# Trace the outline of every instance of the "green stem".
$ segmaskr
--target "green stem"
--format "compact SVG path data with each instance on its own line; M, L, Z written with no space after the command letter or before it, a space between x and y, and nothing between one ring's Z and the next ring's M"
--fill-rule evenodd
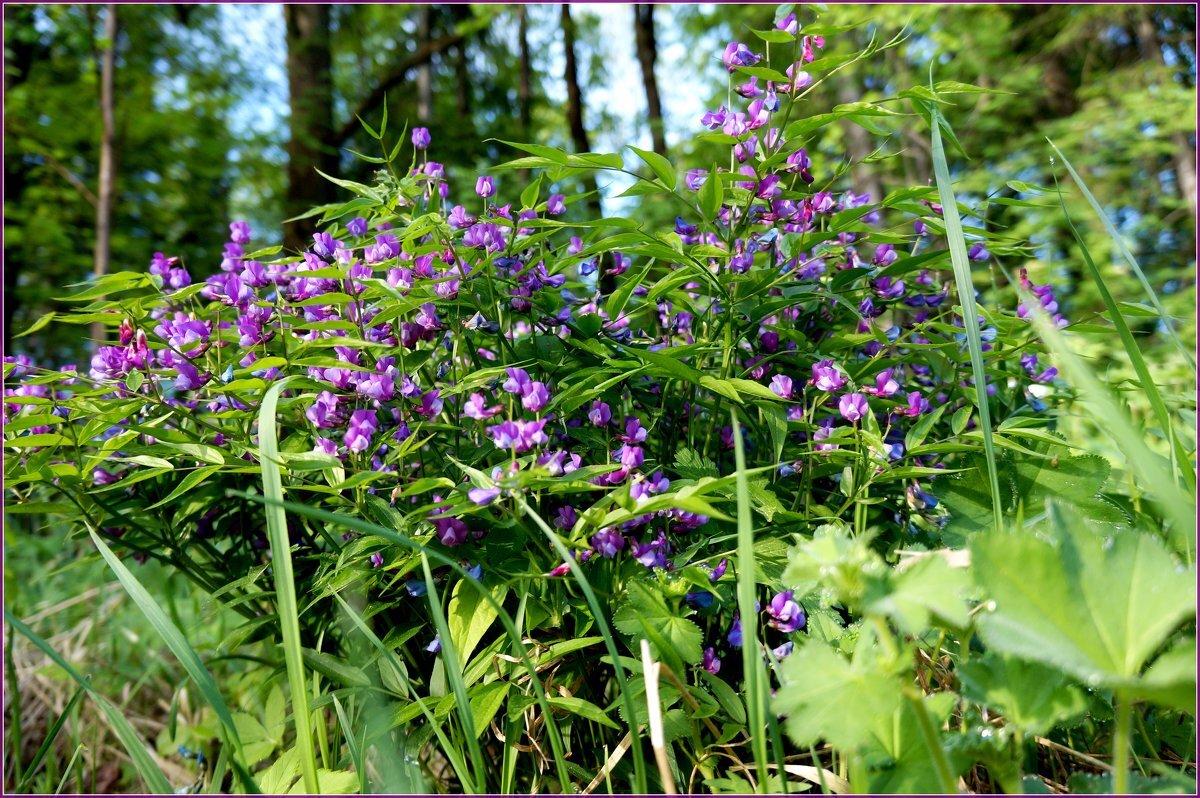
M1118 690L1115 697L1116 709L1116 726L1113 744L1113 783L1114 793L1121 795L1129 793L1129 770L1132 717L1132 701L1125 691Z
M905 690L905 696L918 720L924 742L933 761L936 773L940 782L941 791L945 794L953 794L957 792L954 778L932 722L921 697L911 687Z

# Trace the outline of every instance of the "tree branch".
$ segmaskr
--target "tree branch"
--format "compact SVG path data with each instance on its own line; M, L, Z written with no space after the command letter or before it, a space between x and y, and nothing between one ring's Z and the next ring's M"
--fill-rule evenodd
M467 34L456 32L422 44L388 74L381 81L358 105L346 122L335 134L335 139L332 143L339 146L360 129L359 119L381 104L389 90L405 81L409 72L419 66L429 62L433 57L462 42L467 38Z

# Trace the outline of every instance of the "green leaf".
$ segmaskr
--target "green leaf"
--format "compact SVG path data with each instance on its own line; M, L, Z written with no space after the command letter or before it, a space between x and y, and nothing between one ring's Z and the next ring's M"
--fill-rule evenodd
M316 760L312 741L307 686L299 628L296 588L286 516L282 503L284 499L281 474L277 461L278 454L276 416L278 398L291 379L285 378L274 383L263 397L259 413L259 432L263 496L266 501L266 520L286 668L294 711L297 755L305 789L309 793L317 792ZM278 792L263 784L264 793Z
M780 675L781 684L773 704L775 712L788 716L784 727L797 745L804 747L825 741L842 750L855 751L871 742L877 718L891 718L902 704L901 685L869 663L851 662L823 644L812 642L798 649L782 663Z
M210 476L221 470L222 466L208 466L193 471L186 475L179 485L160 501L146 508L149 511L168 504L197 486Z
M1030 735L1044 734L1057 724L1070 720L1086 711L1087 703L1079 688L1068 682L1061 671L1041 663L989 651L981 657L974 657L957 669L963 694L970 699L1000 711L1010 723L1014 724Z
M865 598L865 611L872 614L882 614L891 617L901 629L910 634L918 634L928 627L931 616L939 618L956 628L963 629L969 625L968 611L963 596L971 583L965 569L954 568L939 556L926 556L918 559L909 567L891 572L885 589L869 592Z
M996 533L975 538L971 547L974 574L991 601L979 620L981 635L991 648L1011 655L1053 664L1089 685L1127 686L1135 683L1148 659L1183 621L1196 615L1195 570L1180 568L1158 539L1142 533L1119 534L1110 543L1087 531L1064 530L1056 542L1032 534Z
M676 169L667 158L655 152L641 149L632 145L626 146L635 152L651 169L668 190L674 191L677 184L677 178Z
M498 681L483 685L475 689L471 698L472 712L475 724L474 732L477 738L481 738L487 730L489 725L499 710L507 696L511 683L506 681ZM549 703L554 706L552 698Z
M303 661L310 668L343 687L371 687L371 679L363 670L348 663L340 658L330 654L306 648L301 650Z
M646 583L635 580L627 586L625 603L615 614L613 619L615 627L635 641L632 650L637 650L636 641L642 638L649 640L655 657L664 661L677 673L685 672L683 665L699 663L702 658L702 635L698 626L670 609L660 592Z
M1179 643L1156 659L1145 673L1136 691L1138 697L1188 713L1194 712L1196 704L1196 661L1197 651L1196 642L1193 638Z
M716 167L714 166L698 193L699 208L705 220L713 220L717 217L724 200L724 190Z
M552 696L547 700L552 707L563 710L569 713L614 729L620 728L613 720L609 718L601 708L592 703L580 698Z
M492 603L486 601L478 590L459 581L455 586L451 595L447 613L447 621L451 637L463 662L467 662L485 633L497 619L498 614ZM492 596L498 601L502 601L506 589L500 587L491 588Z

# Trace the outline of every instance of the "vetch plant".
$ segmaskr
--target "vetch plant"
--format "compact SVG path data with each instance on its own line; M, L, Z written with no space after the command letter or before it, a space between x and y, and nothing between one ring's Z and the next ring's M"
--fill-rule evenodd
M334 180L354 198L314 212L313 244L298 254L253 247L253 230L236 221L211 273L156 252L147 271L109 274L70 297L80 308L57 322L104 325L113 332L86 367L41 368L20 355L5 357L4 432L8 502L29 512L62 514L106 556L161 560L246 618L224 653L254 648L287 683L290 742L257 786L376 790L368 765L403 749L443 791L656 791L671 781L690 791L827 789L846 784L868 791L955 791L974 764L973 788L1021 789L1035 737L1083 716L1102 737L1116 696L1113 788L1129 788L1133 702L1154 700L1178 718L1188 683L1167 640L1194 617L1176 547L1137 529L1181 532L1176 514L1105 487L1108 467L1056 435L1054 409L1072 398L1042 340L1043 315L1070 331L1070 310L1025 277L976 297L976 264L1019 260L1024 244L961 222L980 212L955 198L941 145L946 97L985 91L951 81L806 116L805 97L851 61L818 57L834 28L801 25L785 8L776 27L724 48L730 101L702 118L702 140L728 148L728 161L682 170L654 152L570 154L542 144L511 144L524 155L477 176L470 196L454 197L428 129L412 129L413 162L398 164L386 123L369 130L388 156L371 184ZM903 117L909 108L933 124L938 184L872 197L854 192L843 172L809 154L812 132L839 121L874 129ZM627 217L588 218L572 180L595 170L635 177L628 194L659 197L679 211L673 229L656 230ZM1161 619L1142 634L1121 628L1131 648L1095 646L1116 624L1146 613ZM161 627L206 693L214 689L199 658L165 625ZM242 754L233 728L219 749L248 779L259 761ZM645 728L657 731L669 780L646 765ZM1103 611L1079 614L1106 584L1129 577ZM642 640L660 676L650 717ZM1079 569L1063 571L1055 546L1077 546ZM1139 555L1131 565L1105 553L1104 538ZM1021 579L1035 592L1063 590L1052 607L1026 596ZM137 594L136 570L117 561L122 583ZM900 42L870 45L861 59Z

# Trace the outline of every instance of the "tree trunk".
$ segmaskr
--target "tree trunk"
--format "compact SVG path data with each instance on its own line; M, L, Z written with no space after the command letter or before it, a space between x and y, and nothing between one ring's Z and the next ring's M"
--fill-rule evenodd
M429 121L433 115L433 107L432 65L427 61L418 66L416 79L417 91L417 121L424 123ZM432 5L421 5L418 10L417 37L420 44L428 42L430 38L433 9Z
M655 65L657 57L657 48L653 15L655 4L633 5L637 56L640 63L647 106L647 116L650 126L654 152L665 156L667 152L661 102L655 72Z
M519 48L518 116L521 134L524 141L528 141L531 130L532 102L532 77L531 58L528 37L528 15L526 5L522 4L517 7Z
M3 83L5 94L28 79L28 72L39 53L38 45L14 34L18 27L29 28L33 26L33 6L7 5L3 7L4 25L10 40L5 42ZM6 238L4 244L3 309L4 353L11 353L10 343L15 332L13 325L20 302L19 293L20 278L25 265L16 256L12 242ZM4 155L4 198L6 202L19 203L27 182L27 168L14 147L9 147Z
M1173 146L1171 157L1180 197L1188 207L1190 218L1195 219L1197 212L1197 193L1196 160L1193 144L1185 132L1174 132L1170 139ZM1147 9L1145 14L1140 17L1137 27L1138 44L1144 59L1153 61L1164 67L1168 66L1163 52L1162 43L1151 11Z
M317 173L318 169L328 174L336 174L339 156L332 144L334 138L332 109L333 91L331 73L330 5L289 5L284 6L288 52L287 61L290 107L291 111L287 195L284 207L289 217L299 215L314 206L333 202L336 198L335 186ZM285 247L302 250L307 244L307 222L303 220L285 225Z
M579 83L575 47L575 28L568 4L561 4L561 20L565 57L565 68L564 75L567 91L567 104L566 111L571 137L576 151L580 153L590 152L590 145L583 117L583 101ZM602 204L598 191L598 186L594 173L589 173L584 177L585 191L589 192L587 203L589 210L595 219L603 216ZM602 293L610 294L615 286L615 276L608 274L603 267L603 258L598 276L598 286Z
M115 3L108 3L105 10L104 34L105 44L102 50L98 52L98 63L100 91L101 130L96 211L96 227L94 253L94 276L98 279L108 273L110 264L113 205L115 190L114 132L115 128L114 93L115 56L117 32L117 11ZM104 324L97 323L92 326L92 337L97 346L104 341L106 333Z

